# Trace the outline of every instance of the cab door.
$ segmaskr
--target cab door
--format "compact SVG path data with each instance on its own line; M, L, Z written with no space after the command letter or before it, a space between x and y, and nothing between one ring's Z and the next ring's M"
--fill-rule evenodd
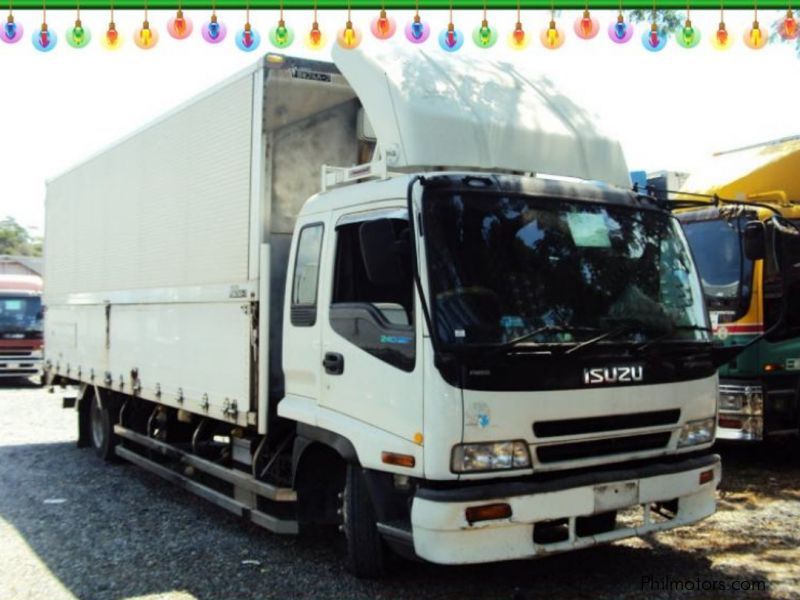
M326 240L331 235L324 219L311 218L297 223L297 242L289 259L287 276L290 283L286 289L287 298L284 317L282 368L284 374L286 395L318 402L321 388L321 323L320 305L325 304L319 291L321 264L325 260Z
M322 271L325 275L325 296L328 300L322 311L322 387L320 404L343 415L371 425L410 441L418 441L422 431L423 387L419 317L412 280L410 240L407 211L401 205L357 213L339 212L334 215L326 260L330 261Z

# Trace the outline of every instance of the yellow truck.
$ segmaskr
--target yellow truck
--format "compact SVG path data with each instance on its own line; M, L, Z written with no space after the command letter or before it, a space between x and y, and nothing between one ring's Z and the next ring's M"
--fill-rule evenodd
M752 440L789 434L797 435L800 430L800 296L796 284L784 295L773 256L752 260L745 251L747 223L755 219L765 223L777 216L800 225L800 135L719 153L694 172L684 184L677 200L695 200L696 206L676 211L697 263L715 336L724 345L752 344L720 369L718 439Z

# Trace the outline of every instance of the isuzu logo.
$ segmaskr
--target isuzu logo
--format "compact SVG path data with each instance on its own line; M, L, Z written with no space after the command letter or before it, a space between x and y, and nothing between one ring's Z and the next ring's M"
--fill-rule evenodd
M643 381L643 366L639 365L634 365L630 366L620 366L608 367L584 368L584 383L588 385L610 384L617 383L631 383Z

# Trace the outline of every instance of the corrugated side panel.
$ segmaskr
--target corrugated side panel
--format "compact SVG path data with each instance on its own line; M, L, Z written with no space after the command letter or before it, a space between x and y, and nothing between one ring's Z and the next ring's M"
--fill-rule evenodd
M251 120L253 75L241 79L154 124L51 182L47 193L46 294L50 296L75 293L213 284L247 280L248 234L250 199Z
M246 424L252 395L251 384L253 314L251 308L258 282L248 280L253 132L260 127L261 114L253 124L253 72L218 88L105 151L50 183L46 202L45 356L56 374L152 400L215 418Z

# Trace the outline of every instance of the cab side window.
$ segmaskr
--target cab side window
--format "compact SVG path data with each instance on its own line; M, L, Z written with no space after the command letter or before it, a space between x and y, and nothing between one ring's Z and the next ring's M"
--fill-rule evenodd
M313 326L316 322L316 313L320 258L323 235L323 224L311 224L303 227L299 234L292 284L292 292L290 313L292 326Z
M330 314L331 326L337 333L368 353L400 369L413 371L415 358L414 301L408 220L396 218L384 218L342 225L337 228L336 254L333 277L333 291Z

